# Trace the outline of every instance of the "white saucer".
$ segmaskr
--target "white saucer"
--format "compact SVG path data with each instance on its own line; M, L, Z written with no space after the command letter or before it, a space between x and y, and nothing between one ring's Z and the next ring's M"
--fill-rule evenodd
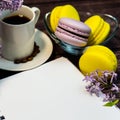
M13 71L22 71L31 69L37 67L41 65L48 60L48 59L52 53L53 49L53 47L52 43L50 39L46 34L41 31L37 29L36 28L36 33L35 40L36 44L40 47L40 53L36 54L38 55L34 57L33 60L25 63L16 64L15 65L13 61L9 61L1 57L0 58L0 69L8 70Z

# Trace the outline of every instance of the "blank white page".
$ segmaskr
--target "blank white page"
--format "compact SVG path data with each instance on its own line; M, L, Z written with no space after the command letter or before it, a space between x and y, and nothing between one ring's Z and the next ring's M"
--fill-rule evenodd
M100 98L94 96L88 95L90 94L86 92L85 88L86 82L82 81L84 77L77 68L67 59L63 57L57 59L47 63L37 68L27 71L25 71L7 78L0 80L0 110L5 117L6 119L4 120L116 120L120 119L120 112L118 108L112 107L104 107L103 104L104 104Z

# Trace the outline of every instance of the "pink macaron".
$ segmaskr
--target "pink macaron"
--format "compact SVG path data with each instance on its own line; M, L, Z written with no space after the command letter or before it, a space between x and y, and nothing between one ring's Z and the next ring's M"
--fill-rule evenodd
M58 25L56 29L55 34L57 37L59 39L64 42L78 47L82 47L86 45L88 41L88 38L90 34L91 30L87 25L80 21L75 20L70 18L61 18L59 21Z

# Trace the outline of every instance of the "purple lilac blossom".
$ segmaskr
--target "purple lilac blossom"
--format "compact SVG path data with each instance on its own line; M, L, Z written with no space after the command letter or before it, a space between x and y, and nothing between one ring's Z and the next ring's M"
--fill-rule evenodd
M103 99L103 101L113 101L117 99L120 99L120 89L117 84L115 84L116 79L117 81L117 74L113 71L102 71L98 70L93 72L89 75L86 75L84 79L84 81L89 82L89 85L86 86L86 89L91 95L94 94L99 97L102 97Z
M23 0L0 0L0 12L4 11L2 10L7 10L14 11L19 9L23 3Z

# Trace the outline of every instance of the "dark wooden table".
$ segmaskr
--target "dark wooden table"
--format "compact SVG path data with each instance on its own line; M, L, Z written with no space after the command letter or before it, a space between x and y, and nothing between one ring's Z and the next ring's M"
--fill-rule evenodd
M46 32L44 27L43 20L45 13L46 13L52 10L55 6L67 4L71 4L75 6L78 11L91 12L103 13L107 13L112 15L116 17L118 20L119 22L120 18L120 0L86 0L24 0L24 4L29 6L31 7L35 6L41 9L41 15L39 20L36 26L39 30ZM77 68L78 66L78 61L80 57L81 56L74 56L67 53L62 50L59 46L55 44L53 40L52 39L53 45L54 47L53 52L51 56L47 62L54 59L59 57L62 56L67 57ZM120 77L120 29L119 29L115 36L107 45L116 55L118 59L118 67L117 72ZM8 71L0 69L0 79L7 77L14 74L18 73L19 72Z

